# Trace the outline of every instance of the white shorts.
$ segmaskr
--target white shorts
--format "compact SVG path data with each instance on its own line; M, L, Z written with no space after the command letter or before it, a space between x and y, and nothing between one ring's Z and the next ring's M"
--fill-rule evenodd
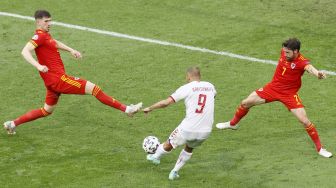
M171 134L169 137L169 141L171 145L172 145L174 149L179 146L186 144L188 147L192 148L196 148L196 147L201 145L209 136L211 132L194 132L186 131L182 129L179 127L177 127Z

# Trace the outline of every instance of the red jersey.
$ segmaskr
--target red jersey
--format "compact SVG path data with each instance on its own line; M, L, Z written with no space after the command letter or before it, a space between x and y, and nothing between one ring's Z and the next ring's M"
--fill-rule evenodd
M282 49L280 58L274 74L273 78L271 82L267 84L269 86L274 90L282 94L293 94L297 93L301 86L301 78L303 74L305 71L305 66L309 64L309 60L304 57L299 53L297 58L290 62L286 61L285 51Z
M65 70L64 67L59 51L58 51L56 42L51 36L49 33L42 30L36 30L35 34L30 41L36 48L35 47L35 52L39 63L48 67L48 72L44 73L40 72L40 75L44 81L45 85L48 86L53 84L54 82L59 80L61 76L65 74Z

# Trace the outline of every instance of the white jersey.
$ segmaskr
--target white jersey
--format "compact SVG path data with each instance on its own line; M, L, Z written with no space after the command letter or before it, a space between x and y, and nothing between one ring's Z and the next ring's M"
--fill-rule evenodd
M214 119L214 100L216 93L215 87L211 83L203 81L194 81L182 86L173 93L170 97L176 102L180 101L180 100L184 99L185 104L186 108L186 116L179 126L181 129L192 132L211 132Z

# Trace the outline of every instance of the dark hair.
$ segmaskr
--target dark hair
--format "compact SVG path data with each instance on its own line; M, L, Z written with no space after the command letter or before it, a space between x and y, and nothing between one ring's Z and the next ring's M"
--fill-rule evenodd
M282 45L282 46L287 48L293 51L296 50L300 51L300 47L301 43L297 38L289 38L289 39L283 42Z
M48 18L52 17L51 16L49 12L45 10L37 10L34 15L35 19L42 19L43 17Z

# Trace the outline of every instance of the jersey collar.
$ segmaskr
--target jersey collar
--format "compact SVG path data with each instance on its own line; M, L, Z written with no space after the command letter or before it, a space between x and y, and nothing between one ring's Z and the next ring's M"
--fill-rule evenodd
M41 29L36 29L36 33L47 33Z

